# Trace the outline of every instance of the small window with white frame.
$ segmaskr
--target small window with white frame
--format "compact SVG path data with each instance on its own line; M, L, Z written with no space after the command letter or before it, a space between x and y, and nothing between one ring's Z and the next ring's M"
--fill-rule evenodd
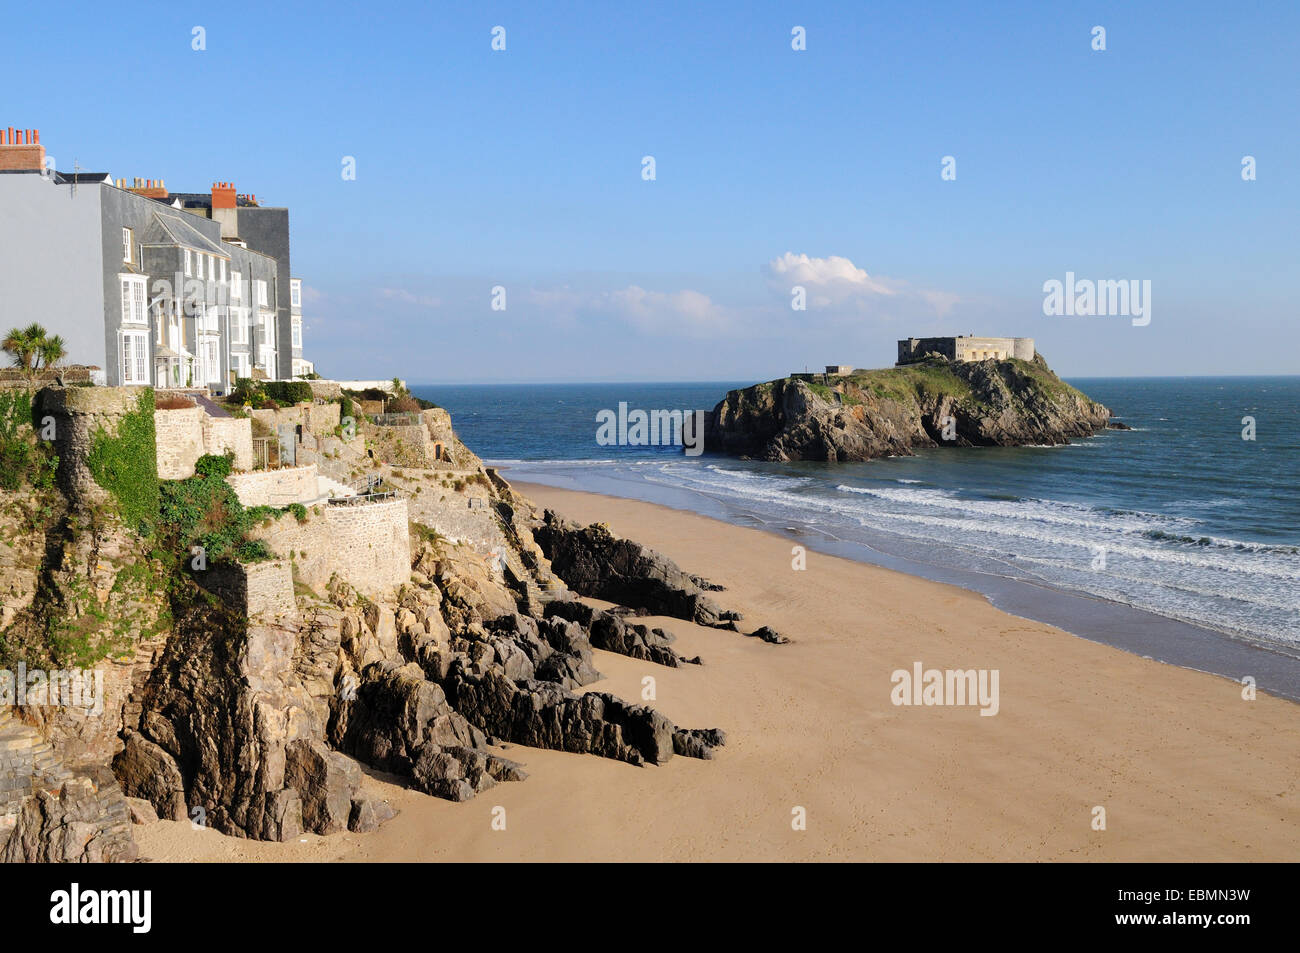
M231 271L231 284L230 295L233 300L241 300L242 277L241 273L237 271Z
M302 346L302 323L300 319L294 319L292 323L292 347L300 349Z
M121 309L122 323L149 326L146 299L146 281L145 276L121 275Z
M192 277L192 253L187 247L184 251L184 273L186 277Z
M301 307L301 280L297 279L291 280L291 307Z
M256 281L257 297L256 305L264 307L268 305L268 297L267 282L264 280L260 280Z
M133 230L128 227L122 227L123 256L123 262L128 263L133 263Z

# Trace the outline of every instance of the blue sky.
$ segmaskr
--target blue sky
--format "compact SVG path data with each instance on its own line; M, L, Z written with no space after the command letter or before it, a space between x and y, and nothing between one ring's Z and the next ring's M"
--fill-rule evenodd
M1063 375L1296 373L1300 368L1296 297L1300 178L1300 4L1282 3L836 3L172 4L11 6L0 73L8 124L36 129L61 166L166 180L172 190L199 191L222 179L292 212L294 272L305 280L308 355L326 375L445 381L764 379L821 363L890 364L899 336L956 332L1029 335ZM1127 317L1045 317L1042 284L1069 271L1082 278L1151 280L1151 324L1135 328ZM794 283L808 289L808 310L790 309ZM1257 180L1241 180L1242 156L1256 157ZM791 50L793 26L806 28L807 50ZM506 288L506 311L492 311L492 287ZM956 158L956 180L941 179L941 158ZM490 49L496 25L506 28L506 51ZM1095 25L1106 28L1106 51L1091 49ZM192 50L192 27L206 30L206 50ZM656 180L642 180L644 155L655 157ZM342 178L343 157L356 157L356 180Z

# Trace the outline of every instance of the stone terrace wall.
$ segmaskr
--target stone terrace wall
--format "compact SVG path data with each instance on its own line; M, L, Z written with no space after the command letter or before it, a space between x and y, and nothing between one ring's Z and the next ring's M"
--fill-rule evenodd
M203 440L206 453L220 455L229 451L234 453L233 468L238 471L251 470L253 464L251 422L248 418L222 417L212 417L205 414L202 421Z
M243 505L248 507L261 505L284 506L293 503L306 503L319 498L316 464L304 466L230 474L226 479Z
M378 502L333 506L326 504L311 508L304 524L287 515L268 527L257 527L252 535L265 541L281 557L294 559L299 579L320 593L335 573L362 593L373 596L389 592L410 579L411 561L407 499L397 499Z
M194 475L196 461L204 454L203 419L206 415L204 409L196 405L188 408L161 410L156 410L154 414L157 450L157 472L160 479L174 480L187 478Z

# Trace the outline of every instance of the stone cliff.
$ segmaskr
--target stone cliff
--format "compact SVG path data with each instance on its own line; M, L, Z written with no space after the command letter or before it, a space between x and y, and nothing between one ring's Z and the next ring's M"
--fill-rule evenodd
M708 451L763 460L861 461L883 456L908 455L922 447L1057 445L1106 429L1111 411L1059 379L1038 354L1032 361L1013 359L958 363L936 357L914 364L823 379L781 379L728 393L706 419L705 446Z
M709 759L726 740L721 730L680 728L654 709L586 688L600 679L595 648L667 666L701 662L674 652L672 633L628 620L634 611L654 611L732 630L739 615L724 611L705 594L718 588L602 527L578 527L537 509L458 442L444 413L436 419L438 451L418 459L383 433L331 439L330 453L342 472L373 476L384 497L246 510L226 482L230 462L203 456L191 478L158 481L151 391L91 388L76 392L46 389L29 405L11 401L0 424L1 451L30 461L17 489L0 509L0 576L5 612L0 623L0 674L37 667L105 672L101 711L48 703L4 704L0 743L0 860L131 860L137 855L127 819L191 821L239 837L283 841L303 833L369 832L393 815L390 807L363 787L363 765L399 775L430 795L462 802L497 784L526 778L523 765L501 754L502 743L592 754L638 765L663 763L675 755ZM409 561L400 580L376 580L368 551L339 561L327 579L313 568L316 551L338 544L333 509L360 519L369 510L387 515L368 548ZM48 414L55 421L54 441L42 444L32 424ZM623 603L611 612L580 602L572 590ZM392 525L393 491L411 522ZM196 539L206 548L206 563L191 557Z

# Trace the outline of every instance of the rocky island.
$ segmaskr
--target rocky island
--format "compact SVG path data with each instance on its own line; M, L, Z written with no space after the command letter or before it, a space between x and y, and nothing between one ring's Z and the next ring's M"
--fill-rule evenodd
M828 368L828 373L796 375L729 392L705 419L705 448L712 452L761 460L861 461L886 456L905 456L926 447L1057 445L1121 424L1109 424L1111 411L1061 380L1038 353L1027 359L1007 355L978 360L948 357L935 352L886 369Z

